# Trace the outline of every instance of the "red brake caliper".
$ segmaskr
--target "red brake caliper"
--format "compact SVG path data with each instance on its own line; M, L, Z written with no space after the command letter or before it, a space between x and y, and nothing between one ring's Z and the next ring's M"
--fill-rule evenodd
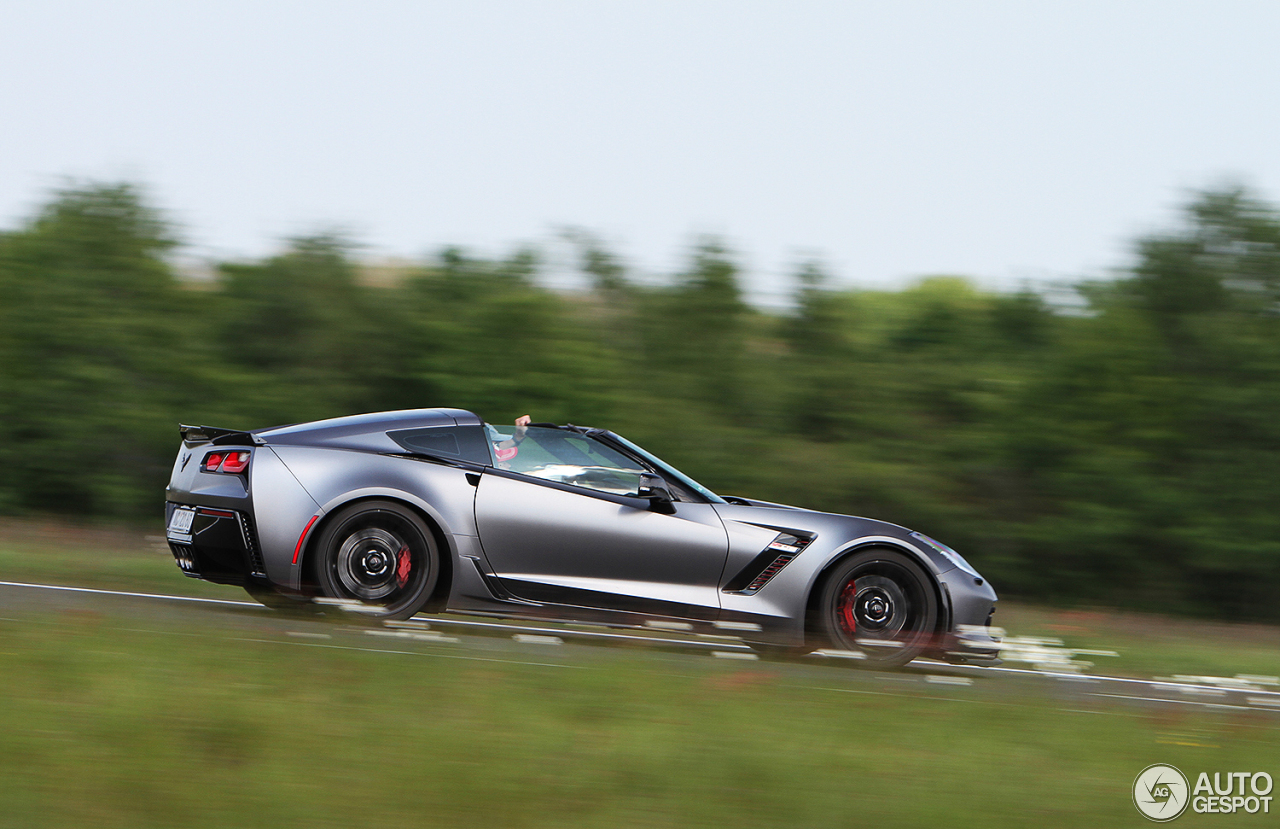
M850 580L842 593L840 605L841 622L846 631L851 634L856 634L856 619L854 613L856 594L856 583Z
M411 567L411 560L409 548L405 545L397 552L397 568L396 573L398 586L402 587L407 583Z

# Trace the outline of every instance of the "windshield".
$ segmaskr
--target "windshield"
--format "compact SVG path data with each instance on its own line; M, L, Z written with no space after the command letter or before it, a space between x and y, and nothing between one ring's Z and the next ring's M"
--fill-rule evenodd
M485 423L493 464L497 468L558 482L620 495L638 495L641 473L651 470L666 478L673 488L686 490L689 498L694 494L714 503L728 503L713 492L632 442L607 430L530 426L521 431L512 426L497 426ZM614 447L622 447L628 452L641 459L639 463Z
M637 445L614 433L608 431L608 436L629 449L667 476L673 478L701 495L713 503L727 503L724 499L686 475Z
M495 467L543 479L613 494L638 496L642 473L647 471L638 463L615 449L579 432L554 428L530 426L521 432L512 427L496 427L486 424Z

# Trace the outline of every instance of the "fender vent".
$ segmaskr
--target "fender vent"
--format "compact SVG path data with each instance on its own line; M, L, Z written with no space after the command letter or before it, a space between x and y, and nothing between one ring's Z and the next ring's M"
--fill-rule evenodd
M251 575L266 578L264 559L256 541L256 535L252 526L252 519L244 513L237 511L237 515L247 555L247 559Z
M783 533L776 538L723 588L723 592L751 595L756 593L790 562L799 555L812 540L812 538Z

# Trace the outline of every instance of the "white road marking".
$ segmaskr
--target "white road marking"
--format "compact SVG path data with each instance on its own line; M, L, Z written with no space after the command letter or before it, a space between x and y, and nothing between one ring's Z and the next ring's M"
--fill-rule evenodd
M762 631L762 626L756 623L732 621L717 621L713 623L714 627L724 630L749 631Z
M1067 680L1137 684L1157 689L1197 689L1207 691L1216 690L1215 686L1196 684L1192 683L1084 674L1053 672L1001 667L972 666L967 669L987 673L1010 674L1019 674ZM1262 692L1268 697L1280 700L1280 692Z
M1017 674L1092 683L1104 682L1143 685L1156 690L1177 690L1192 694L1222 691L1221 686L1181 681L1156 680L1003 667L963 666L963 670L992 674ZM590 638L620 639L681 646L709 646L719 648L735 648L735 651L712 651L718 656L743 659L757 658L748 646L725 643L695 642L620 634L568 631L555 628L540 628L429 617L433 623L479 628L566 634ZM270 610L257 602L217 599L47 584L0 581L0 586L187 602L252 608L258 610ZM1280 692L1249 689L1255 692L1247 697L1249 706L1113 694L1090 694L1096 696L1250 710L1280 708ZM555 667L579 667L434 653L384 650L282 640L237 639L236 641L255 641L387 653L392 653ZM815 651L819 655L858 659L864 655L846 651ZM1237 679L1271 684L1275 677L1237 677ZM649 622L651 627L674 630L676 623L658 622ZM871 693L875 692L828 688L823 690ZM448 637L430 637L432 641L449 641Z
M660 630L683 631L692 631L693 625L689 623L672 621L658 620L649 620L645 622L645 626L651 628Z
M607 633L573 629L580 626L570 624L563 628L545 628L523 625L472 621L434 617L427 617L431 623L443 626L454 626L480 628L490 630L504 630L567 636L576 638L620 640L644 643L675 645L684 647L731 648L749 652L749 646L725 641L703 642L616 633ZM415 617L412 621L418 621L419 617Z
M367 635L406 639L436 643L459 643L459 638L451 637L435 631L387 630L374 630L366 629L362 632Z
M419 630L423 631L430 630L430 625L428 621L417 619L411 619L402 621L392 620L384 620L383 624L386 628L393 629L404 629Z
M250 607L264 610L269 609L256 602L227 600L144 593L66 586L0 581L0 586L21 587L61 591L121 596L216 604Z
M512 637L514 641L521 643L547 645L564 645L564 640L559 637L546 635L516 633Z
M555 628L537 628L526 626L428 617L433 624L490 629L501 629L551 634L566 633L577 637L625 640L646 643L666 644L690 647L736 648L745 651L751 650L747 645L728 642L697 642L613 633L603 633L591 631L566 631ZM18 587L95 594L247 607L257 610L270 610L258 602L216 599L56 585L0 581L0 586ZM345 600L317 599L318 604L347 608ZM422 624L427 623L425 619L416 616L412 621Z
M1245 706L1222 703L1211 703L1198 701L1128 695L1096 693L1090 693L1091 696L1163 703L1198 706L1212 708L1220 708L1250 710L1249 706Z
M311 647L386 654L407 655L430 658L450 659L555 668L576 669L585 669L586 666L564 664L544 663L483 657L477 657L442 653L434 651L407 651L384 649L365 648L322 643L236 637L226 637L227 640L257 643Z

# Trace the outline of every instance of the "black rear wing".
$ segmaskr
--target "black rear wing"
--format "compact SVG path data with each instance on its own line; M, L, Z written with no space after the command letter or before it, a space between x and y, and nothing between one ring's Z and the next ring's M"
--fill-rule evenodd
M213 427L184 425L180 423L179 428L184 444L191 445L197 445L205 443L216 445L225 445L229 444L240 445L261 445L262 441L249 432Z

